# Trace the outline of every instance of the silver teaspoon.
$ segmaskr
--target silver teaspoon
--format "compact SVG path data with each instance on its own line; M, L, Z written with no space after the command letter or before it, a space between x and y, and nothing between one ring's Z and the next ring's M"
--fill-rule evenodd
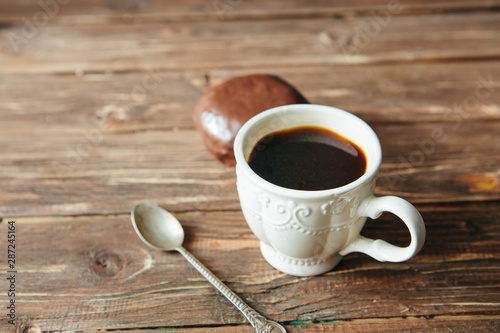
M175 250L179 252L215 287L230 301L238 308L256 330L256 332L261 333L281 332L286 333L286 330L279 324L273 321L267 319L250 307L190 253L182 247L184 236L184 231L178 220L171 214L160 207L148 204L141 204L134 207L131 213L131 218L135 231L143 242L152 248L164 251L170 251Z

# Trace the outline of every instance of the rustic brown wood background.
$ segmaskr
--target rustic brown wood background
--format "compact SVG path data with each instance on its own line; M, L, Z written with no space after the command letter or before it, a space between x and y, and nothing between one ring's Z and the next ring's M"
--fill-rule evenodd
M242 315L178 254L146 249L132 229L128 213L137 202L155 203L173 212L186 228L186 247L261 314L283 323L290 332L500 332L500 1L437 0L311 1L192 0L181 2L153 0L44 0L0 1L0 271L0 332L21 332L254 332ZM376 195L398 195L412 202L422 213L427 225L427 241L421 253L407 263L381 263L363 255L349 255L332 271L319 277L299 278L285 275L270 267L259 254L258 243L241 215L236 191L234 169L219 164L206 152L191 119L193 106L205 89L228 78L248 73L277 73L300 89L311 102L344 108L366 120L381 137L383 160ZM16 282L17 326L7 324L6 242L8 221L16 222ZM406 230L397 219L387 214L366 226L364 234L402 244L409 242Z

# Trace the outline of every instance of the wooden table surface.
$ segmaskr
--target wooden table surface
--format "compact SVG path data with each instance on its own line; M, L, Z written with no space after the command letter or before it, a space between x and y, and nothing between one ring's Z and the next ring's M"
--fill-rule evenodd
M500 332L500 1L437 0L309 1L192 0L181 2L153 0L45 0L1 1L0 6L0 307L0 332L144 332L255 332L242 315L178 253L154 251L142 244L132 228L129 213L136 203L147 202L160 205L175 214L187 230L185 247L260 313L283 324L289 332ZM375 195L399 195L418 207L427 226L427 241L419 255L404 263L382 263L362 254L349 254L334 270L318 277L297 278L272 269L261 256L258 243L242 216L236 191L234 168L223 166L206 151L191 118L194 104L206 89L229 78L249 73L276 73L300 89L312 103L340 107L361 117L373 127L382 142L383 159ZM386 213L376 221L369 221L362 234L404 245L409 241L408 231L398 219Z

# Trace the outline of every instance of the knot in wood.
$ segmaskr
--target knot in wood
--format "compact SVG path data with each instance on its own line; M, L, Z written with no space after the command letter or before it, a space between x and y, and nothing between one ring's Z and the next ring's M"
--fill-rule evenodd
M91 262L90 267L95 274L101 277L111 277L115 276L122 270L125 265L124 261L119 254L104 251L96 254Z

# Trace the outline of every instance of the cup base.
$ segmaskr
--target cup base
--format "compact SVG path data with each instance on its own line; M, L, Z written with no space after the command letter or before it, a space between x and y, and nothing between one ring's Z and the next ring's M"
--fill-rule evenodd
M301 277L319 275L327 272L334 268L342 258L342 256L338 254L324 259L299 259L287 256L282 254L263 242L260 242L260 248L263 256L268 263L275 268L284 273L295 276L303 276Z

